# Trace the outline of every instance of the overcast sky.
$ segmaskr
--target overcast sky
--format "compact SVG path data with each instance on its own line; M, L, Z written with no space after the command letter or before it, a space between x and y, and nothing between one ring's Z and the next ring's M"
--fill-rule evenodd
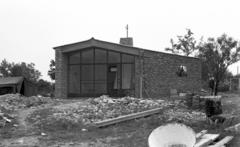
M54 52L53 47L69 43L82 41L93 37L97 39L118 43L120 37L126 37L125 25L129 24L129 36L134 38L134 46L159 51L164 51L164 48L170 46L169 40L172 38L176 39L176 35L182 35L186 32L186 28L190 28L194 33L195 36L198 40L202 35L204 38L213 37L217 37L224 33L235 38L236 40L240 40L240 2L236 0L147 0L63 0L0 0L0 60L5 58L11 62L32 62L36 64L36 68L42 72L42 78L49 80L47 73L49 66L50 60L54 58ZM240 62L231 67L232 72L236 74L237 69L236 65L240 66Z

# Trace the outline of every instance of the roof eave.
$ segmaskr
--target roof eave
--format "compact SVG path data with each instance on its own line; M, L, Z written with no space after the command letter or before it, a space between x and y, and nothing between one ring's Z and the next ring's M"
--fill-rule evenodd
M95 39L93 37L89 39L84 41L68 44L60 46L55 47L52 49L58 50L62 50L63 53L66 53L75 51L91 47L107 48L106 49L118 51L118 50L123 52L135 55L140 55L141 53L139 52L153 52L174 56L178 56L187 58L198 59L199 61L199 58L193 57L191 57L180 55L168 53L156 51L135 47L124 45L119 44L105 41Z

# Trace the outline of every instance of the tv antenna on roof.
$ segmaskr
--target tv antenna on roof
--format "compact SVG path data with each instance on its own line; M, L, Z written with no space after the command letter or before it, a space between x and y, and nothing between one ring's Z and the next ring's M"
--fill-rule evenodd
M128 39L128 23L126 26L126 35Z

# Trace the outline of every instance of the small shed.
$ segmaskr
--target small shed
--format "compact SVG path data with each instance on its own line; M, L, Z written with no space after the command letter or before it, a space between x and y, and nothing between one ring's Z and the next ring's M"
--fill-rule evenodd
M37 94L37 86L33 83L29 81L23 77L4 77L0 78L0 95L14 93L19 93L26 96L32 96Z

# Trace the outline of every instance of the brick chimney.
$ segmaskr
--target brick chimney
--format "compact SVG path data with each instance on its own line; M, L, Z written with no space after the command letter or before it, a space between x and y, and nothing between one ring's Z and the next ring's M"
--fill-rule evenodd
M133 46L133 38L132 37L129 37L125 38L120 38L120 44L123 45L129 46Z

